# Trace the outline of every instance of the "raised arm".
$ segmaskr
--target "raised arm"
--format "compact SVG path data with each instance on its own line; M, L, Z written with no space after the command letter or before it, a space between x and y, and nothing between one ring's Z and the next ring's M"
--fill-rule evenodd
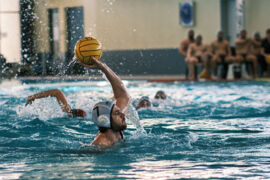
M57 89L52 89L54 90L49 90L38 93L28 97L25 106L26 106L31 103L36 99L44 98L49 97L56 97L57 100L63 112L67 113L70 116L72 116L72 111L71 107L68 103L64 95L61 91Z
M80 64L84 66L92 69L95 68L99 69L105 74L111 85L113 90L114 96L116 100L116 104L124 114L127 111L129 103L130 103L130 97L124 85L119 77L104 63L99 61L94 58L93 59L93 60L95 64L92 66L84 64L79 62Z

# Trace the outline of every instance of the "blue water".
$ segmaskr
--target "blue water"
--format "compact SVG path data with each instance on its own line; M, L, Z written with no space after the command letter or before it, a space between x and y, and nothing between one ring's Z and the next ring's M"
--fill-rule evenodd
M164 102L153 102L160 106L138 111L140 122L129 113L128 122L128 128L125 132L126 141L106 150L95 149L89 145L97 133L97 128L91 121L91 109L94 103L100 100L112 98L111 87L104 81L71 82L23 84L19 82L2 82L0 89L0 179L130 179L258 179L270 179L270 82L251 82L212 83L207 82L185 83L148 83L144 81L125 81L128 90L134 101L143 96L148 96L152 99L157 90L164 90L170 98ZM52 88L57 88L63 91L73 108L81 108L88 111L88 118L69 118L62 113L55 99L51 98L36 100L31 106L23 107L28 95ZM138 128L138 122L144 129Z

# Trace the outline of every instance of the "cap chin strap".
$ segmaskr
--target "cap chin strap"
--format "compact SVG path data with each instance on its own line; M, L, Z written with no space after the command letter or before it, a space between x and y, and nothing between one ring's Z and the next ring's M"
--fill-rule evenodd
M105 115L100 115L98 118L98 122L101 124L103 124L103 127L106 128L111 128L110 119Z

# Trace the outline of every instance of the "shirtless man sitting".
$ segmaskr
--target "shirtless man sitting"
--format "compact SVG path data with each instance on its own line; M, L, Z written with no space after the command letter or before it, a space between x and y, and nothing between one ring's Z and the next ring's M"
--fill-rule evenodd
M251 43L251 50L252 56L253 54L256 58L257 57L258 62L260 66L260 76L263 76L264 72L266 72L267 68L267 64L266 63L265 58L261 53L262 49L261 44L262 44L262 40L259 32L255 32L254 35L254 36Z
M191 29L189 29L187 35L188 33L188 37L185 39L181 41L179 48L179 53L185 57L185 60L188 60L186 59L187 55L188 49L190 45L191 44L195 42L194 33L195 32ZM188 67L190 66L188 61L186 61ZM190 71L189 69L189 73L190 75Z
M211 48L213 56L212 60L212 64L214 75L215 76L217 76L217 64L222 64L223 66L222 78L226 78L226 75L228 67L228 63L230 63L234 61L234 59L231 53L230 45L228 41L224 40L224 35L223 31L218 31L217 34L217 40L213 41L211 44Z
M247 34L246 30L241 30L240 33L240 37L236 39L235 45L236 51L236 59L235 57L236 62L240 62L241 63L246 62L244 63L248 62L252 63L253 71L253 77L256 78L257 76L257 58L252 54L251 53L251 39L247 38Z
M195 41L194 36L194 32L191 28L189 31L188 29L188 37L185 39L181 41L179 48L179 53L185 57L187 56L187 52L190 44L194 43Z
M99 69L104 73L111 84L116 102L104 101L106 102L100 102L94 105L92 112L92 119L99 129L99 131L91 145L97 146L101 148L105 148L109 147L123 139L123 130L125 130L127 126L125 119L125 114L127 111L130 101L130 97L124 85L118 76L104 63L93 58L94 65L87 65L80 63L82 65L91 69ZM73 117L76 116L85 117L86 113L81 109L77 110L72 109L66 100L62 92L58 90L51 90L43 92L28 97L25 105L27 105L36 99L51 96L56 97L63 111L67 113L68 115Z
M204 67L204 68L200 76L202 78L210 78L210 66L211 66L210 62L211 58L211 54L210 49L208 45L203 43L202 41L202 37L201 35L197 35L195 39L195 43L191 44L189 47L186 60L187 61L189 65L190 79L195 79L195 66L199 63L203 63Z

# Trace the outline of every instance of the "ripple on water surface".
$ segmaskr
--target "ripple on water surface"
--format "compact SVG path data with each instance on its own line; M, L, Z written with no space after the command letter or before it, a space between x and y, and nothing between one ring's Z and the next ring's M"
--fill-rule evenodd
M270 158L270 127L269 114L270 105L269 101L270 97L269 83L263 82L211 83L206 82L198 83L147 83L143 81L125 81L128 90L133 99L133 106L141 96L149 96L155 105L151 108L138 110L140 121L136 119L137 113L130 110L127 116L128 128L125 132L126 141L106 150L97 149L89 145L97 133L97 129L91 120L91 110L95 102L106 99L112 99L111 89L107 82L99 82L78 82L42 84L16 84L0 85L0 159L1 163L0 172L0 179L35 179L39 178L66 179L111 178L122 179L152 179L207 178L220 179L224 178L239 179L270 179ZM41 99L37 100L30 106L24 106L27 96L41 91L55 88L62 90L73 108L81 108L87 111L87 118L68 118L62 112L54 98ZM164 90L169 98L165 101L153 101L154 93L159 90Z

